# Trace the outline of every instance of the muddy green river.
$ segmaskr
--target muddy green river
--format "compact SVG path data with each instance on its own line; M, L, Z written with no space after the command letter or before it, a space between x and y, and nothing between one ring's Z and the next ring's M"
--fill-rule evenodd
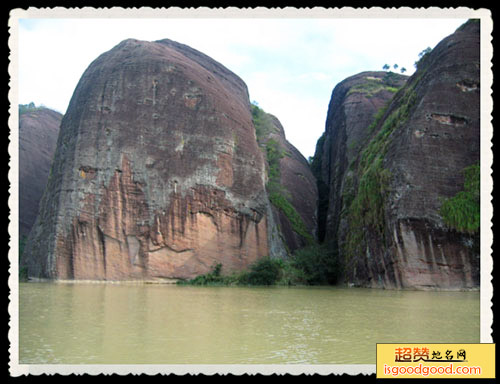
M278 287L264 288L175 286L177 285L20 283L19 295L19 363L24 364L340 364L375 364L377 343L476 343L480 341L480 292L424 292L375 290L354 288L348 289L329 287Z

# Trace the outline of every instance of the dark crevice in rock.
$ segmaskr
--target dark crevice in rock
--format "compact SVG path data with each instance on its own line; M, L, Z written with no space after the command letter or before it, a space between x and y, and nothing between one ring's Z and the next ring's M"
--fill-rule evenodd
M471 80L464 80L462 81L461 81L456 84L462 91L463 92L469 92L478 91L479 89L479 83L477 83Z
M456 126L465 126L467 123L467 119L465 118L449 114L432 113L430 116L431 118L441 124Z
M100 249L103 259L103 264L104 274L106 274L106 253L105 236L102 230L98 224L97 226L97 230L99 243Z

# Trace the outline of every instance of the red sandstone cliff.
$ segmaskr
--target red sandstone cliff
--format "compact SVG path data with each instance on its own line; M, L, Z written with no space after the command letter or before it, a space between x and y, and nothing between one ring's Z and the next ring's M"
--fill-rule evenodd
M327 130L318 144L314 167L324 185L320 186L320 212L327 213L319 221L320 230L336 250L343 268L342 277L346 283L370 287L428 289L465 289L479 287L479 262L478 231L463 231L445 223L441 209L443 202L464 190L464 169L479 164L479 59L479 22L469 21L452 35L442 41L420 61L416 72L393 98L389 106L374 119L374 110L381 105L371 106L361 100L352 108L354 93L342 88L334 91L327 122ZM350 118L362 124L349 125ZM365 119L357 118L365 113Z
M242 80L214 60L186 46L167 40L148 42L129 39L97 58L84 73L75 91L63 121L54 163L38 219L26 248L28 276L62 279L105 279L110 280L172 278L190 278L210 271L214 264L222 262L224 273L243 269L260 257L272 254L272 222L269 218L270 207L265 188L265 164L255 136L246 86Z

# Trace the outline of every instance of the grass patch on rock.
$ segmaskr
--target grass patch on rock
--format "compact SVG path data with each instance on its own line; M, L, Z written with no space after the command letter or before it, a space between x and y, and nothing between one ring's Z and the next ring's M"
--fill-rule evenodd
M395 93L400 89L393 85L394 81L387 76L384 79L380 78L366 77L363 82L355 85L351 87L347 93L347 97L348 96L355 93L360 93L369 98L384 90Z
M454 196L443 201L439 212L444 222L447 226L460 232L472 234L478 232L480 227L480 164L474 164L463 169L464 177L464 185L463 190L459 192Z

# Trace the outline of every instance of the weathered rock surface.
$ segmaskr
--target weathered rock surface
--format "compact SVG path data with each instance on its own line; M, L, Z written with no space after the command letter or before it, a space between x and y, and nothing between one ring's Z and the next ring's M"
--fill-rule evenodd
M265 189L265 162L256 140L246 86L241 79L207 56L184 45L167 40L148 42L129 39L97 58L85 72L76 89L63 121L54 163L40 213L26 249L28 276L64 279L105 279L110 280L172 278L190 278L210 271L215 263L222 263L224 273L242 269L259 258L272 252L272 222L269 218L270 206Z
M259 144L265 153L271 151L278 152L279 160L274 171L268 169L268 173L276 172L276 180L268 180L268 191L273 208L274 215L284 242L290 252L310 244L316 240L317 226L317 187L315 178L306 159L286 138L285 131L277 117L260 110L262 117L267 125L267 129L262 129L262 134L257 136ZM269 153L268 158L268 168L274 166L270 162Z
M334 239L338 231L339 220L342 209L342 196L344 189L344 180L349 171L349 167L354 161L360 150L369 138L371 133L368 128L373 121L377 112L386 105L393 98L395 91L405 83L407 77L393 73L372 71L358 74L348 78L337 85L333 91L329 106L324 134L318 141L316 150L312 165L313 171L318 181L319 198L318 219L318 236L320 241Z
M467 23L441 42L421 60L416 72L396 95L382 117L369 128L369 118L363 126L369 137L351 157L347 150L337 149L335 135L348 149L350 136L347 130L327 131L330 146L321 159L330 158L323 173L329 175L330 196L328 215L326 222L326 238L335 242L344 270L344 281L349 284L372 287L427 289L466 289L479 287L479 269L478 234L463 233L445 225L439 212L444 199L452 197L464 188L464 168L479 163L480 112L479 105L479 23L472 21Z
M50 109L41 107L35 108L31 108L25 107L19 118L19 231L19 235L21 239L27 237L36 219L40 202L46 185L55 150L60 125L62 118L61 114Z

